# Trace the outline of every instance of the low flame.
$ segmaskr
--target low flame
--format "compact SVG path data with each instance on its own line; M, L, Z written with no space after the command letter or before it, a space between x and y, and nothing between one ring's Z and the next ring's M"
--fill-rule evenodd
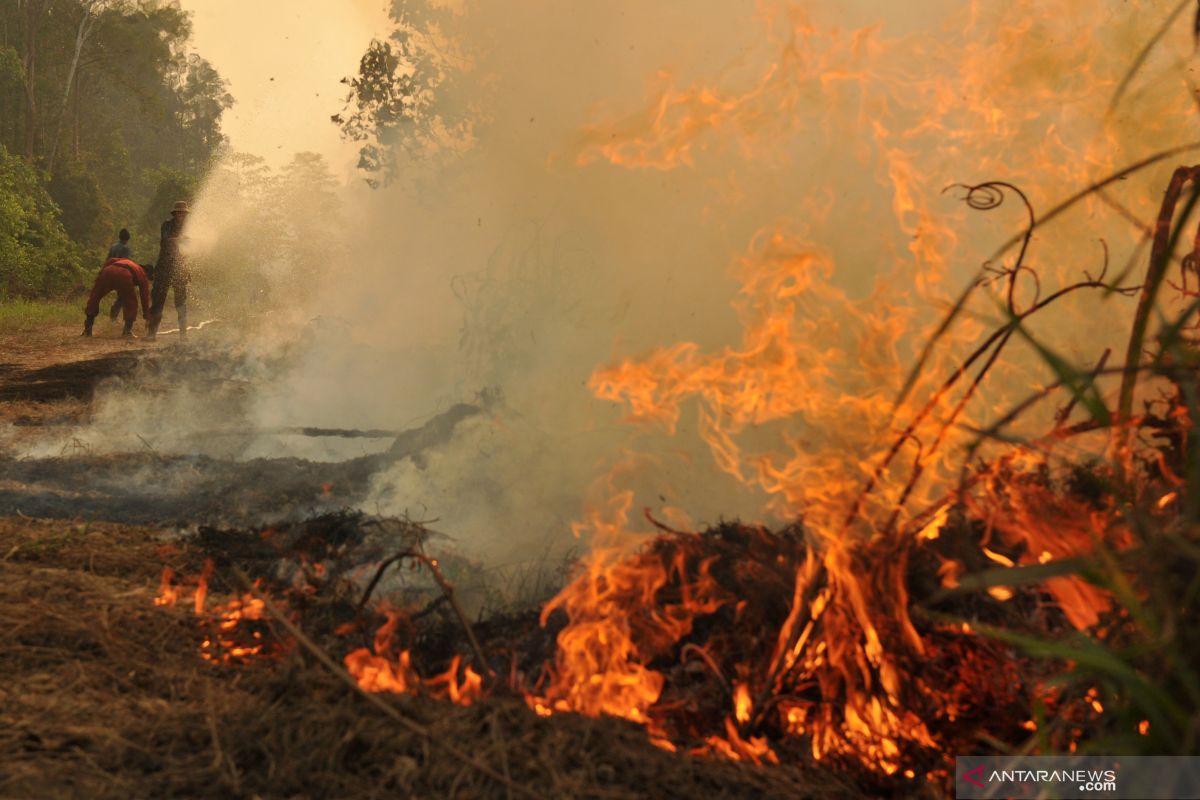
M160 583L157 595L153 600L154 605L159 606L174 606L178 600L179 596L179 589L174 585L175 571L166 566L163 571L160 579Z
M232 599L215 607L213 611L203 616L210 634L201 644L201 655L204 659L217 664L240 663L264 654L263 632L243 625L246 621L260 621L264 619L265 608L264 601L250 593L246 593L240 597ZM201 590L206 588L203 584L196 594L198 608L202 608L203 595Z
M203 570L193 581L183 581L177 584L175 571L168 567L163 570L158 593L153 601L156 606L175 607L187 582L193 583L191 609L205 635L200 646L200 657L213 664L226 665L243 664L264 657L277 658L285 650L277 643L268 641L263 624L265 617L265 602L250 591L207 609L208 582L213 570L212 560L206 560ZM253 587L259 592L263 591L262 581L256 580Z
M376 633L373 650L369 648L358 648L345 656L343 664L364 691L406 694L424 694L448 700L459 705L469 706L483 696L483 678L470 666L461 669L461 656L455 655L444 673L423 679L414 668L410 651L404 648L393 659L385 655L393 650L393 641L402 615L395 611L386 611L386 621Z

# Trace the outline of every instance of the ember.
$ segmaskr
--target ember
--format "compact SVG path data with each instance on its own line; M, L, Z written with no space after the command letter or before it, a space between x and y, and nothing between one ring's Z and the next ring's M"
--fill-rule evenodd
M213 559L206 559L203 571L195 578L184 583L195 583L192 598L192 610L203 636L199 651L202 658L214 664L223 665L245 664L260 658L279 659L290 646L275 640L266 624L263 600L249 592L209 608L207 604L209 580L213 572ZM175 585L175 571L166 566L163 571L158 595L154 599L154 605L175 606L184 585ZM256 590L263 589L263 581L257 580L254 585Z

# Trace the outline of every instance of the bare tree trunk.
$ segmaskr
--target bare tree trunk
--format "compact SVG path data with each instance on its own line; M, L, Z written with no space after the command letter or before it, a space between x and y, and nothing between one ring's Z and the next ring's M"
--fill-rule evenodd
M90 34L96 19L94 11L98 10L104 0L90 0L82 3L83 15L77 32L72 60L67 74L61 106L56 125L47 167L52 173L57 156L63 121L67 114L71 92L76 76L83 48Z
M76 80L76 89L73 113L72 136L72 153L74 158L78 161L81 150L81 99L83 95L83 74L81 71Z
M25 103L24 148L24 158L32 164L36 154L36 146L39 121L36 91L37 41L38 30L48 6L48 0L23 0L25 19L23 34L23 62Z

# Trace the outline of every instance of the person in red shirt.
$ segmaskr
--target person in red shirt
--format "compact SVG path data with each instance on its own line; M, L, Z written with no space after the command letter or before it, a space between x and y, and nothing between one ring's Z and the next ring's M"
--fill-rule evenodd
M86 317L83 336L91 336L95 317L99 314L101 299L111 292L116 290L125 314L123 336L133 337L133 325L137 317L139 301L144 318L148 318L150 309L150 283L143 268L135 262L125 258L112 258L107 261L94 282L85 310Z

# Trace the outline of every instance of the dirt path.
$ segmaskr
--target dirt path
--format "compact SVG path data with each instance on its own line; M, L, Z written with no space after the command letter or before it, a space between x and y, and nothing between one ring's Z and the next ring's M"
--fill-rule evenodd
M120 324L104 320L97 322L95 337L81 337L79 328L64 325L50 326L24 331L0 331L0 425L35 426L86 422L95 388L104 379L132 374L139 360L179 347L177 332L159 336L156 341L122 337Z

